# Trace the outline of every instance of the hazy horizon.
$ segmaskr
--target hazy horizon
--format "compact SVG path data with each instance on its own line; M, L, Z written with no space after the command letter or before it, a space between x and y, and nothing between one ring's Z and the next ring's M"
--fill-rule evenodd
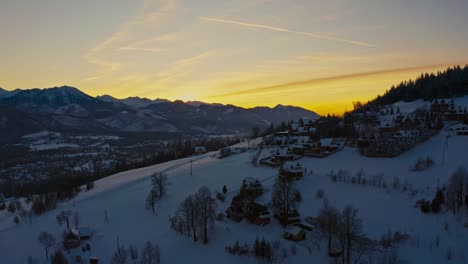
M119 98L133 96L237 105L244 107L286 105L294 105L315 111L320 114L341 113L352 108L352 101L370 99L402 81L415 78L422 73L439 71L451 66L468 64L468 32L464 29L468 22L468 1L454 0L448 3L434 0L388 1L361 0L352 2L343 0L321 1L277 1L273 0L237 1L217 1L139 0L67 1L51 0L32 2L21 0L4 2L0 11L0 27L6 35L0 46L0 56L7 62L0 65L0 86L7 90L67 85L75 87L92 96L107 94Z

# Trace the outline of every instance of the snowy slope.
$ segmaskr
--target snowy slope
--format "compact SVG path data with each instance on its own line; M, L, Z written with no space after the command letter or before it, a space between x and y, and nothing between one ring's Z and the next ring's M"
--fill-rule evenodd
M258 263L252 258L230 256L224 252L224 247L237 241L251 243L257 237L281 241L281 248L289 249L293 244L281 238L282 228L275 220L267 227L259 227L243 222L238 224L228 220L216 223L216 232L208 246L193 243L190 239L179 236L169 229L168 217L173 214L183 199L204 184L214 192L227 185L229 195L225 203L218 203L218 211L224 211L245 176L258 178L267 189L271 189L277 169L252 166L251 160L258 151L252 150L223 159L213 158L211 153L192 158L194 175L190 175L190 158L170 162L116 174L96 182L94 190L80 194L77 198L55 210L33 219L32 226L26 221L18 225L0 226L0 253L3 263L24 263L28 255L36 256L45 263L44 251L37 242L38 232L47 231L60 238L63 227L58 226L55 217L61 210L68 209L80 212L82 226L89 226L96 232L91 243L92 254L101 258L101 263L108 263L112 254L115 250L117 237L122 245L135 244L139 249L147 239L159 243L162 253L162 263ZM443 165L441 152L448 132L444 131L422 144L396 158L390 159L361 157L354 148L349 148L323 159L303 158L299 161L309 172L298 184L304 200L299 207L302 216L315 216L323 201L315 197L317 189L323 189L331 204L340 209L350 203L359 209L359 215L363 219L365 231L371 238L378 239L389 230L405 232L411 235L413 240L403 245L399 253L413 263L445 263L444 256L449 246L455 255L450 263L466 263L468 236L468 230L450 214L424 215L414 206L416 200L422 197L431 198L439 178L442 185L457 167L468 163L465 153L468 146L468 137L452 136L448 139L448 147ZM326 174L339 169L347 170L353 177L358 170L363 169L365 176L380 174L390 182L395 176L408 181L418 192L414 198L407 193L372 187L332 182ZM149 174L158 171L166 171L169 177L168 194L157 207L155 215L144 208L144 201L150 187ZM322 250L314 249L310 252L300 244L297 256L290 256L285 263L327 263L326 246L322 244ZM435 166L424 172L411 172L407 169L419 158L430 155L436 162ZM109 213L110 223L104 224L104 210ZM259 199L269 203L271 194L267 193ZM80 249L70 251L72 256L82 254ZM436 249L434 241L440 235L440 246ZM242 143L237 147L245 147L258 142ZM446 222L449 227L448 231L443 230Z

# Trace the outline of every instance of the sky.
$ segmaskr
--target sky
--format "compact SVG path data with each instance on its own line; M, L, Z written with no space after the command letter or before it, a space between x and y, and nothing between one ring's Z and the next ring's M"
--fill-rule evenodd
M250 107L257 106L296 105L321 113L339 113L351 109L353 101L370 99L402 81L419 76L423 72L435 72L454 65L468 64L468 0L252 0L147 0L0 0L0 86L8 90L71 85L93 96L107 94L120 98L133 96L214 102Z

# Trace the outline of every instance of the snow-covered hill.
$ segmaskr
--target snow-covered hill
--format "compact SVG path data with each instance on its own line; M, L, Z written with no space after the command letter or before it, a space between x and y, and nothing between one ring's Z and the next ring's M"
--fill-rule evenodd
M267 205L271 199L271 188L278 171L268 167L254 167L250 160L258 153L255 149L223 159L216 159L211 153L120 173L97 181L93 190L82 193L72 201L61 205L56 209L33 219L32 224L27 221L15 225L11 216L7 217L3 210L0 222L0 254L2 263L25 263L28 255L37 256L42 263L46 263L43 249L37 241L38 234L42 231L49 232L60 238L63 230L57 223L56 216L60 211L68 209L79 212L82 226L90 226L95 233L90 243L92 247L91 253L83 253L80 248L70 251L69 255L98 256L102 263L108 263L116 248L117 238L121 244L133 244L141 249L147 239L160 244L162 255L161 263L257 263L255 259L228 255L223 248L237 241L251 243L258 237L280 242L280 247L289 252L294 243L282 239L282 228L276 220L263 228L245 222L237 223L227 220L216 223L216 230L209 245L194 244L189 238L178 235L169 228L168 217L174 214L180 203L188 194L193 193L204 184L214 191L220 191L224 184L228 189L228 196L225 203L219 202L217 211L223 212L238 189L244 177L258 178L268 191L259 199ZM307 169L307 175L297 183L304 199L298 208L302 217L316 216L323 201L315 196L318 189L323 191L330 204L340 209L350 204L359 209L359 215L363 220L364 230L369 237L377 240L390 230L409 234L412 238L399 248L400 255L413 263L466 263L468 255L468 229L463 227L465 218L457 223L457 218L449 213L434 215L421 213L414 203L421 198L432 198L438 183L444 185L455 169L468 163L465 153L468 146L468 137L452 135L448 129L394 159L361 157L354 148L345 147L342 151L323 159L303 158L298 161ZM348 183L333 182L327 174L341 170L348 172L352 176L362 169L364 177L370 178L379 175L389 183L396 177L413 192L374 187ZM165 170L169 178L168 195L157 205L155 214L145 208L145 198L150 188L149 174ZM297 254L289 256L285 263L327 263L326 246L323 242L320 250L311 246L315 240L297 244ZM408 169L418 158L431 156L435 162L434 166L424 172L413 172ZM448 249L453 253L451 261L445 260ZM109 223L104 223L105 211L109 212ZM448 136L448 144L443 162L443 150ZM191 158L193 162L193 175L189 174ZM246 147L246 141L239 146ZM437 247L436 240L441 242Z

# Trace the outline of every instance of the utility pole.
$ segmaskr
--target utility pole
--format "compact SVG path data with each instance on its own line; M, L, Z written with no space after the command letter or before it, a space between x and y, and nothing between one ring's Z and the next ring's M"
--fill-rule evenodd
M190 175L193 175L193 171L192 173L193 169L192 171L193 164L192 166L193 161L191 158L190 163Z

